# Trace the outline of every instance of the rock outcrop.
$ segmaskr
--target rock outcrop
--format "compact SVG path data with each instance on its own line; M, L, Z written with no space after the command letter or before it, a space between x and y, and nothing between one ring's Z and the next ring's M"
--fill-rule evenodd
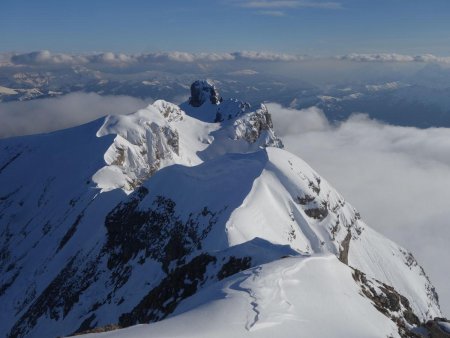
M204 103L208 101L213 104L221 103L222 99L219 94L217 89L211 81L207 80L198 80L191 84L190 90L191 92L191 96L189 100L189 104L194 107L199 107Z

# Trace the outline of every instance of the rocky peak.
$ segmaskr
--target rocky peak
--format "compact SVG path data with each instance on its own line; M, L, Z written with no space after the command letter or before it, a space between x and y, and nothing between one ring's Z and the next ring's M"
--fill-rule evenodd
M191 96L189 100L189 104L194 107L199 107L204 103L209 100L213 104L218 104L223 101L217 89L211 81L207 80L197 80L192 83L190 88Z

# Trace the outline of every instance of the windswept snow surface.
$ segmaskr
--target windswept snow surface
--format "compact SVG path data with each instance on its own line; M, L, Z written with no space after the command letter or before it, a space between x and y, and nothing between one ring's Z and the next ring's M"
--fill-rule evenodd
M396 325L375 309L368 299L362 297L359 290L352 277L351 269L344 265L333 255L320 255L309 257L292 257L265 264L230 277L201 291L194 296L181 303L175 315L163 321L97 335L86 335L85 338L103 337L107 338L188 337L309 337L344 337L348 338L375 337L399 337Z

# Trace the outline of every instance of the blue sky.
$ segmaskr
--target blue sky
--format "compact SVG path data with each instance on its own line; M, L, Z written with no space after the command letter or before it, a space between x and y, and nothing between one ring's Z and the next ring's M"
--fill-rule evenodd
M36 0L2 0L0 7L0 52L13 51L22 52L47 49L57 52L111 51L132 53L162 51L221 52L244 50L257 50L327 56L355 52L361 53L390 52L413 54L430 53L438 55L450 55L450 0L338 0L334 1L302 0L268 0L264 1L240 0L183 0L150 1L138 0L119 1L115 0L80 0L74 1Z

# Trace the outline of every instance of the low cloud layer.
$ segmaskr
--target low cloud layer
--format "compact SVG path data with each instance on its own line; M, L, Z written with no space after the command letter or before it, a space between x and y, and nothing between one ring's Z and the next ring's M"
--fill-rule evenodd
M243 69L234 71L228 73L229 75L240 76L249 76L258 74L258 72L254 70L250 69Z
M239 1L237 5L244 8L255 9L275 9L279 10L286 9L294 9L311 8L333 10L342 8L342 4L338 2L324 1L302 0L252 0L248 1Z
M58 64L82 64L88 62L87 58L81 56L73 55L58 53L52 53L49 51L45 50L43 51L38 51L27 53L19 54L15 54L11 55L10 60L13 64L20 65L35 65Z
M450 273L448 267L450 228L449 224L450 216L450 156L450 129L442 128L419 129L386 125L369 119L364 115L356 115L337 126L332 126L318 108L299 110L286 109L276 104L268 104L269 110L272 114L276 130L283 139L287 149L305 160L343 194L345 198L361 212L363 218L370 226L412 251L435 285L440 296L442 311L448 316L450 312L450 291L448 284Z
M410 55L391 53L360 54L357 53L347 54L348 55L339 56L338 59L343 60L353 61L360 62L410 62L433 63L437 63L450 64L450 57L443 57L437 56L430 54L414 55Z
M102 96L92 93L72 93L61 97L44 99L21 102L14 102L0 103L0 138L23 135L47 132L70 127L85 123L108 114L124 114L133 112L148 105L150 102L126 96Z
M79 54L53 53L47 50L16 54L14 53L3 54L4 63L8 61L10 65L24 66L63 65L105 65L109 66L114 65L120 66L135 65L142 65L163 62L178 62L182 63L203 62L244 61L250 61L271 62L275 61L286 62L298 61L303 59L303 56L293 54L256 51L243 51L228 53L194 53L174 51L172 52L163 52L132 54L116 53L110 52L86 54Z

